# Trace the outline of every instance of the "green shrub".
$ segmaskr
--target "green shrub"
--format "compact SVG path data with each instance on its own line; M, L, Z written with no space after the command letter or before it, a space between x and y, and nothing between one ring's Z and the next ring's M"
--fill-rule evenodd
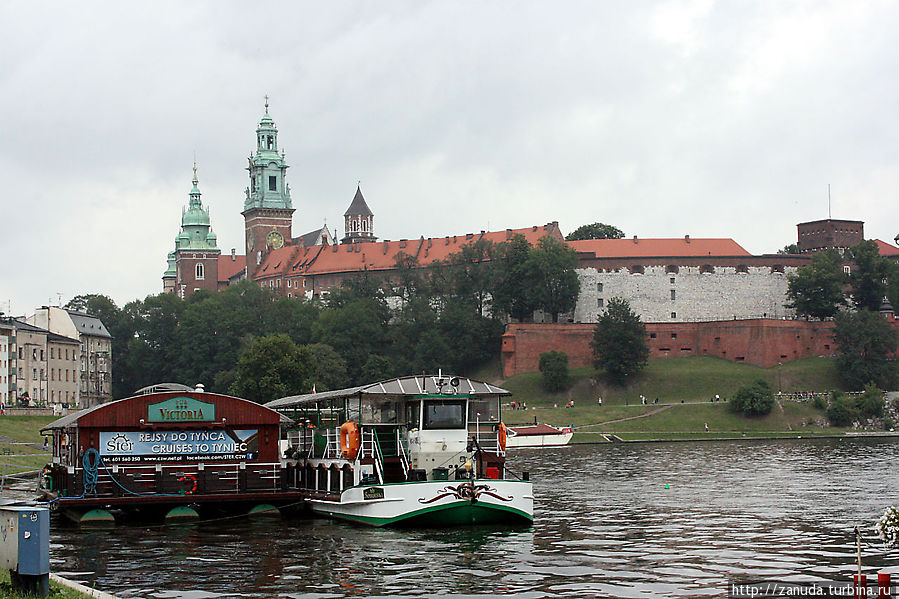
M828 403L825 395L815 395L813 402L813 406L817 409L822 410L826 410L828 406Z
M879 417L883 415L884 405L883 392L874 383L869 383L865 388L864 392L861 396L857 397L856 404L858 408L859 414L862 418Z
M770 413L774 405L774 398L772 390L770 386L765 380L760 379L753 384L740 388L729 402L729 407L731 411L742 414L745 416L763 416Z
M567 389L570 384L570 376L568 364L568 356L563 352L552 351L540 353L539 369L542 374L542 381L543 387L546 391L553 392L561 391Z
M857 411L853 400L840 394L836 394L825 412L828 420L832 426L839 427L850 426L857 418Z

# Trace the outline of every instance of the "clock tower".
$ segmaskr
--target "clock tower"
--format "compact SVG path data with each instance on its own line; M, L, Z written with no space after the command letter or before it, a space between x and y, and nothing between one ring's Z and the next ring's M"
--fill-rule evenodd
M263 256L271 249L276 249L290 242L293 210L289 186L286 181L287 166L283 149L279 154L277 138L277 128L268 111L268 98L266 95L265 112L256 130L257 146L255 153L248 158L248 170L251 184L246 188L243 214L245 221L246 256L247 277L252 280L256 270Z

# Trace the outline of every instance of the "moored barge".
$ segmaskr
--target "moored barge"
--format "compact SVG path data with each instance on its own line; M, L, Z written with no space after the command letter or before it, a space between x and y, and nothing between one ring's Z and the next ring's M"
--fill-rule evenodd
M281 427L292 423L278 412L247 400L177 385L155 386L147 392L67 415L49 424L41 432L51 437L53 461L45 467L40 489L45 501L78 522L108 522L131 515L172 518L195 518L205 513L276 512L302 502L301 490L288 488L289 476L280 455Z

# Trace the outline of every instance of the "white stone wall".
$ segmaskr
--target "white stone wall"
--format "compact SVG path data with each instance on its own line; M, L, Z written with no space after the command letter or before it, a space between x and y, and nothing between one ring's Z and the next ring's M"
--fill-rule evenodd
M678 273L669 273L666 266L646 266L642 274L623 268L613 271L598 271L593 267L577 270L581 288L574 316L574 322L595 322L611 297L623 297L644 322L674 322L754 318L764 316L778 318L794 316L794 311L786 308L787 274L795 273L796 267L785 267L783 272L776 272L770 267L746 267L744 272L738 272L736 267L714 266L714 272L700 272L699 266L678 266Z

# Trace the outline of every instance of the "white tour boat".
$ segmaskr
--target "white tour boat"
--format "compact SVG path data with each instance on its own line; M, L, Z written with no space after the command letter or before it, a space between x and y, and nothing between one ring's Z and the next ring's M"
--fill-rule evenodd
M529 426L517 426L508 428L507 447L542 447L563 446L569 444L574 432L572 427L567 427L559 428L541 423Z
M288 434L284 445L289 483L307 490L307 503L315 513L376 526L393 525L438 526L533 521L533 489L527 473L517 477L505 467L506 429L501 421L500 400L509 391L463 377L437 375L400 378L341 390L287 397L269 402L267 406L291 417L299 426Z

